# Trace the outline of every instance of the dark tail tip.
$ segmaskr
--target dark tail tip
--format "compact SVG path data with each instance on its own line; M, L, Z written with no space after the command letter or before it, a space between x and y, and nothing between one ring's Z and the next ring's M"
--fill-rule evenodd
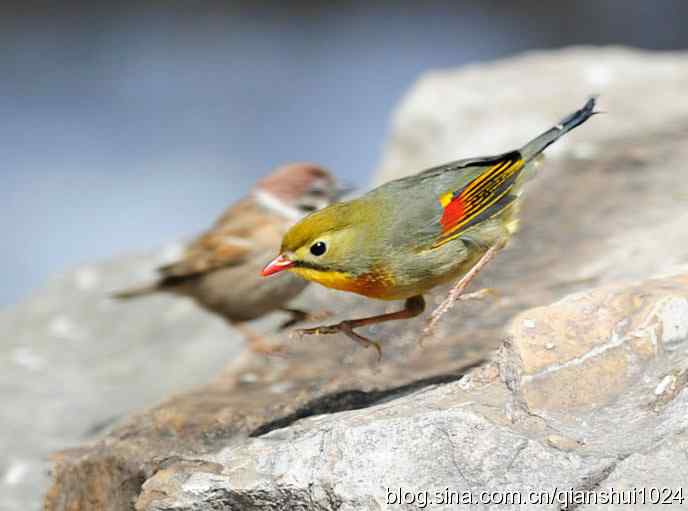
M582 108L569 115L563 119L556 125L532 140L521 149L521 154L527 162L543 151L550 145L568 132L587 121L591 117L602 112L595 110L597 96L591 96Z
M110 298L117 300L126 300L143 296L147 295L154 292L158 290L157 284L156 284L143 287L128 289L111 293Z
M118 300L126 300L137 297L143 295L143 293L138 293L132 290L124 290L126 291L121 291L110 293L109 296L111 299Z
M591 95L583 107L565 118L556 126L563 132L568 132L586 121L594 115L603 113L599 111L595 111L596 102L598 97L597 95Z

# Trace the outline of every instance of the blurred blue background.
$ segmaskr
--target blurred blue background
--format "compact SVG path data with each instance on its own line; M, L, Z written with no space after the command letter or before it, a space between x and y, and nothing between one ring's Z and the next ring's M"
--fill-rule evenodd
M2 151L0 196L1 264L5 277L0 292L0 306L16 302L52 274L79 264L134 251L143 251L204 229L227 204L243 193L253 181L279 163L303 159L320 162L355 184L365 185L379 159L391 111L421 72L506 56L526 50L578 44L621 44L653 49L679 49L688 47L688 1L580 0L573 2L512 1L359 2L206 2L169 0L153 2L52 2L48 8L24 2L3 2L0 8L0 136Z

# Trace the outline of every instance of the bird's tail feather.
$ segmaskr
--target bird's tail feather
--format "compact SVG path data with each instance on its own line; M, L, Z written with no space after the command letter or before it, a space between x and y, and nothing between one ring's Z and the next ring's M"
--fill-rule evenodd
M589 98L582 108L574 112L565 118L558 124L540 135L525 145L520 151L523 158L526 162L530 161L558 139L573 129L587 121L591 117L596 114L601 113L594 110L597 98L593 96Z
M174 289L178 289L186 283L198 277L200 274L188 274L186 275L164 275L156 282L138 287L123 290L112 294L112 298L124 300L144 296L152 293ZM163 273L167 267L161 267L158 271Z
M110 294L112 298L120 300L125 300L139 297L147 295L155 292L160 290L160 284L158 283L148 285L135 288L127 289Z

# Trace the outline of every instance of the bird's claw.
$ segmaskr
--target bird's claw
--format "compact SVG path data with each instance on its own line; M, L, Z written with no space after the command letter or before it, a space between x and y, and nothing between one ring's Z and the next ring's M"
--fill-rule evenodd
M431 317L427 322L417 342L419 348L423 348L425 339L434 333L434 328L439 318L444 312L450 308L454 300L463 301L478 300L482 300L486 298L490 298L496 300L500 298L500 292L494 288L484 288L474 292L465 294L461 294L453 298L451 296L447 297L437 309L433 312Z
M382 358L382 350L381 345L377 342L369 339L355 332L350 324L346 322L330 325L323 325L311 328L297 329L292 333L300 338L306 335L327 335L339 333L343 333L352 340L365 348L373 347L377 353L377 359L379 363Z
M289 354L286 346L282 345L273 345L267 344L263 342L253 342L248 344L249 350L256 354L264 356L286 358Z
M304 329L295 329L288 333L288 337L291 339L301 339L306 335L302 330Z
M382 359L382 350L381 346L378 342L370 340L366 340L369 342L367 343L362 343L363 347L367 349L368 347L372 347L376 350L377 354L377 362L380 363Z
M458 298L461 301L478 300L482 300L486 298L490 298L496 300L502 297L498 289L492 288L484 288L474 292L460 295Z
M307 335L325 335L338 333L343 330L337 325L322 325L322 326L300 329L295 330L295 333L300 337Z

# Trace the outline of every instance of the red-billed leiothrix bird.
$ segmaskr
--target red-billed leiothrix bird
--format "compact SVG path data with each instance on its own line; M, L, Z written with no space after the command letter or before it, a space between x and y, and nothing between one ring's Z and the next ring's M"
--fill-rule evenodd
M518 211L523 185L533 176L542 152L551 144L595 114L595 99L591 98L583 107L520 148L500 155L460 160L426 170L414 175L387 183L353 200L334 204L308 216L292 227L284 237L279 256L264 268L263 275L271 275L287 270L328 287L383 300L405 300L405 308L398 312L344 321L337 324L301 330L301 334L329 334L341 332L365 346L373 346L380 352L379 345L356 332L356 328L377 323L414 317L423 312L425 305L423 295L438 284L461 278L447 299L435 312L430 327L459 298L470 281L517 230Z

